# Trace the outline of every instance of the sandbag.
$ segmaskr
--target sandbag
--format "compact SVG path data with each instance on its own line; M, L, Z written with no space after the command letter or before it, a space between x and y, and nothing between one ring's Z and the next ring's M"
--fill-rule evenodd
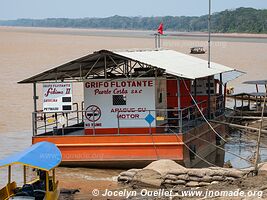
M171 174L167 174L164 178L164 179L177 180L178 179L176 175Z
M189 178L188 174L183 174L176 176L178 180L189 180Z
M121 176L133 177L137 172L133 171L124 171L126 172L121 172L120 175Z
M213 176L212 179L212 181L223 181L225 178L222 176Z
M199 181L199 186L202 187L203 186L207 186L211 184L212 183L208 182L201 181L200 183Z
M194 181L190 181L186 183L186 187L198 187L199 186L199 182Z
M186 169L186 168L172 160L166 159L160 159L162 160L158 160L151 163L143 169L149 169L154 170L161 174L163 176L169 173L170 171L174 170L182 170Z
M133 179L128 177L128 176L118 176L118 180L117 178L118 182L122 182L127 183L131 181Z
M204 177L206 173L205 174L205 170L201 169L191 169L188 171L188 175L191 176Z
M160 188L160 186L163 181L162 177L160 173L154 170L150 169L145 169L138 171L134 177L131 183L134 185L141 187L145 187Z

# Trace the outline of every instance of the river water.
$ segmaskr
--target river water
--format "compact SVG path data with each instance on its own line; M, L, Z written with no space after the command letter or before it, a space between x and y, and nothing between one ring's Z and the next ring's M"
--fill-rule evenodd
M77 30L59 29L2 28L0 26L0 89L1 93L0 104L0 134L1 138L0 145L0 159L5 157L11 154L22 150L31 145L31 113L33 109L32 98L32 85L19 85L17 82L48 69L99 49L117 49L140 48L153 48L154 42L153 36L146 32L137 33L118 31L97 31L83 30L77 33ZM241 90L253 91L254 88L241 85L241 82L245 80L262 79L267 77L267 72L266 68L267 58L265 54L267 51L267 40L253 38L249 40L228 38L217 40L212 48L212 60L219 63L234 67L246 72L248 74L230 83L235 87L236 91ZM164 39L163 44L164 47L180 51L184 53L188 53L190 47L201 45L205 47L206 44L202 37L193 39L193 38L183 36L179 37L171 37ZM239 138L239 133L232 133L233 138L224 146L227 151L233 152L246 158L251 156L255 145L255 142ZM248 163L226 152L223 160L226 161L230 160L234 167L249 167ZM106 170L101 172L101 180L106 178L108 180L115 175L118 171ZM0 169L0 187L6 182L6 169ZM22 178L22 168L15 166L14 179ZM80 100L82 96L82 92L74 89L75 100ZM262 149L262 154L261 159L266 161L266 149ZM38 95L41 96L41 87L39 84L38 89ZM207 59L207 55L199 55L200 58ZM94 174L92 170L89 172L96 175L98 171L96 169ZM74 171L74 176L80 172Z

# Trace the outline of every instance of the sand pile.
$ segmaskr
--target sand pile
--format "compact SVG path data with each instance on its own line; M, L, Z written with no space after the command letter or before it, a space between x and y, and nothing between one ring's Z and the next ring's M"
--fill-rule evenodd
M146 167L142 169L131 169L125 172L123 172L118 176L118 182L130 184L134 186L141 187L171 188L179 186L186 187L198 187L205 186L222 182L231 181L244 177L247 172L230 168L225 168L215 167L196 169L192 168L192 169L185 168L171 160L159 160L152 163Z

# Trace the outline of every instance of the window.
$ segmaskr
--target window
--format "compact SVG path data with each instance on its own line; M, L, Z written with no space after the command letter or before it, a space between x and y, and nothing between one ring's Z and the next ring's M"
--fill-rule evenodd
M126 105L126 96L124 95L113 95L113 105Z
M210 87L214 87L214 83L210 83L210 84ZM206 87L208 87L209 85L208 83L206 83Z
M159 103L162 103L163 101L163 94L161 92L159 95Z
M62 108L63 111L68 110L72 110L72 106L70 105L63 105Z
M62 97L62 102L71 102L71 97Z

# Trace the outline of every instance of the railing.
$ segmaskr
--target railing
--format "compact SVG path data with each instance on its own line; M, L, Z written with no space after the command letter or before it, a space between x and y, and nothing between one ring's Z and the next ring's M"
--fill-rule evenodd
M201 101L194 105L181 109L176 108L168 109L145 110L141 111L136 110L132 110L128 112L118 111L112 120L117 120L117 127L113 127L117 129L116 134L123 134L123 128L131 126L132 127L143 127L147 128L146 134L157 133L170 133L174 132L179 133L183 133L204 123L203 115L208 118L207 101ZM75 134L75 131L79 131L84 129L84 122L86 122L86 115L94 118L98 115L93 111L85 111L82 103L82 110L78 110L78 104L74 104L75 110L61 113L55 113L43 112L41 111L32 113L33 123L33 135L39 135L44 133L54 135L60 135ZM224 100L222 96L218 96L211 99L211 118L224 114ZM139 113L139 118L122 118L121 115L133 114L134 113ZM94 135L97 133L97 121L93 120L91 128ZM146 117L150 114L155 118L151 121L146 121Z

